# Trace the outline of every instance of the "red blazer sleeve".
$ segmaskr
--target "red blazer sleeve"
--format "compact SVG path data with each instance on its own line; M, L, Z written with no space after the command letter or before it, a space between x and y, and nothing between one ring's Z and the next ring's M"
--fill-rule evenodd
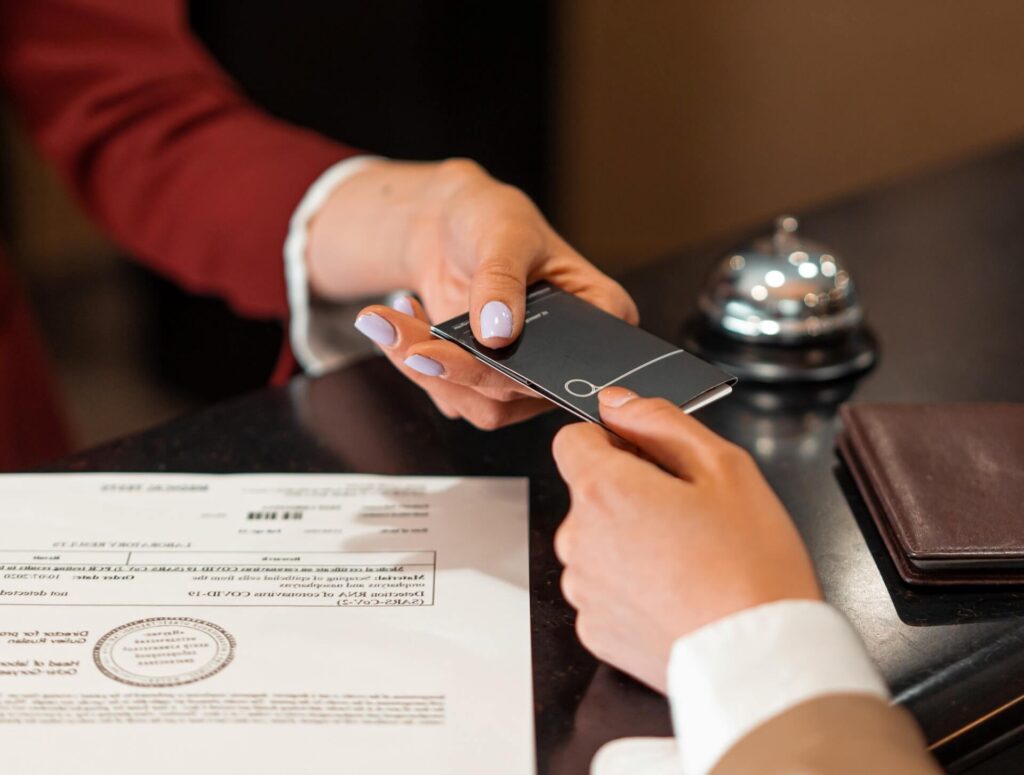
M195 292L220 294L242 313L255 316L287 315L282 253L289 218L306 189L325 168L355 152L308 131L280 122L250 104L189 32L184 4L176 0L0 0L0 80L38 146L51 159L94 217L124 247L157 270Z

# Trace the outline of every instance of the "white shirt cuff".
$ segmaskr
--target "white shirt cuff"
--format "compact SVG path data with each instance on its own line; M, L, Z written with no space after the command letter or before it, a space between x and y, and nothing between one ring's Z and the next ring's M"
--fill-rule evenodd
M308 241L310 222L336 188L381 157L362 155L345 159L328 168L309 188L293 214L284 246L284 266L290 315L289 333L291 346L296 359L306 373L316 376L341 366L347 359L350 349L341 344L333 342L330 336L319 336L313 323L315 315L311 302L305 261Z
M603 745L596 754L591 764L590 775L680 775L679 756L674 738L622 738Z
M729 749L759 725L801 703L819 696L840 693L861 693L888 699L888 691L853 628L837 610L822 602L806 600L786 600L748 609L710 624L678 640L673 647L668 674L668 689L682 770L685 775L706 775Z

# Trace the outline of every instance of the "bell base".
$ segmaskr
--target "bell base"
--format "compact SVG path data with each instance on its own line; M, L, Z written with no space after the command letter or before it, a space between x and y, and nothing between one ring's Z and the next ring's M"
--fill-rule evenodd
M877 341L869 329L863 326L851 332L807 345L787 345L752 343L732 338L711 327L703 317L690 322L684 330L683 348L710 361L742 380L766 383L822 382L840 379L865 372L874 366L878 357Z

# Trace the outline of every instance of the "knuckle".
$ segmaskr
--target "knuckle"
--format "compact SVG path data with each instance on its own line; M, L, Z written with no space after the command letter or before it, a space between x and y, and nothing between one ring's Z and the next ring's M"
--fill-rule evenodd
M680 410L673 404L665 399L659 398L650 398L631 401L625 408L632 415L637 419L641 419L657 425L676 419Z
M588 650L592 650L591 646L592 640L592 633L589 621L582 614L578 614L576 618L575 627L576 634L578 639Z
M578 607L576 593L575 577L567 570L561 574L560 583L560 588L563 598L576 609Z
M623 320L632 325L638 325L640 320L639 310L633 299L623 290L623 298L621 304L620 312Z
M517 206L527 206L532 208L533 204L529 196L519 188L511 184L500 182L496 186L496 192L507 200L511 204Z
M652 417L660 421L669 421L677 419L685 415L680 408L666 399L659 398L652 401L647 408Z
M753 465L753 459L745 449L731 442L723 441L716 445L710 456L711 465L720 473L727 474L746 470Z
M600 637L599 628L594 625L589 615L585 615L582 612L577 615L575 626L577 637L583 646L595 656L602 660L606 660L608 653L602 638Z
M486 373L482 370L487 367L472 364L472 367L459 372L456 381L463 386L475 389L479 388L486 382Z
M555 435L552 442L552 453L556 459L564 459L571 451L579 440L581 431L585 428L585 423L574 423L561 427Z
M603 501L604 489L604 484L600 477L596 476L591 472L588 472L571 484L570 489L573 501L589 505L594 505Z
M457 419L460 417L459 413L446 402L438 397L427 392L437 410L448 419Z
M554 539L554 549L556 556L563 565L567 565L570 562L574 552L576 540L570 519L568 516L556 532Z
M480 275L486 282L490 286L504 289L517 290L525 287L525 268L522 262L509 255L502 253L487 258L480 267Z
M634 301L621 284L609 278L606 287L602 289L601 297L603 305L609 311L633 326L639 323L639 314L638 309Z
M611 664L614 662L614 652L607 644L604 639L592 635L590 644L588 647L592 654L601 661Z
M632 480L630 476L617 469L613 468L599 473L599 479L601 483L601 493L632 493L636 488L636 482Z
M437 174L443 181L457 185L483 177L487 174L482 166L472 159L461 157L454 157L445 160L440 163L437 170Z
M513 386L512 385L508 385L495 389L495 398L502 403L508 403L522 398L522 393Z
M475 418L471 419L471 423L480 430L489 431L496 430L501 427L501 423L491 414L486 414Z
M501 406L492 402L487 402L474 409L468 417L469 421L479 429L488 431L495 430L501 427L505 424L505 417L504 412Z

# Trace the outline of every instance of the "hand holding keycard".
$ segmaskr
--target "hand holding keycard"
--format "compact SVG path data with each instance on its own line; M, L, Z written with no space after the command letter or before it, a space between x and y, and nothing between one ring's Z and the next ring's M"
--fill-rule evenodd
M627 388L645 397L664 397L689 413L730 393L737 378L645 331L635 327L562 290L545 280L528 287L522 335L512 345L498 350L485 347L473 337L467 313L430 328L434 336L454 342L487 365L587 421L601 424L597 392L613 385Z

